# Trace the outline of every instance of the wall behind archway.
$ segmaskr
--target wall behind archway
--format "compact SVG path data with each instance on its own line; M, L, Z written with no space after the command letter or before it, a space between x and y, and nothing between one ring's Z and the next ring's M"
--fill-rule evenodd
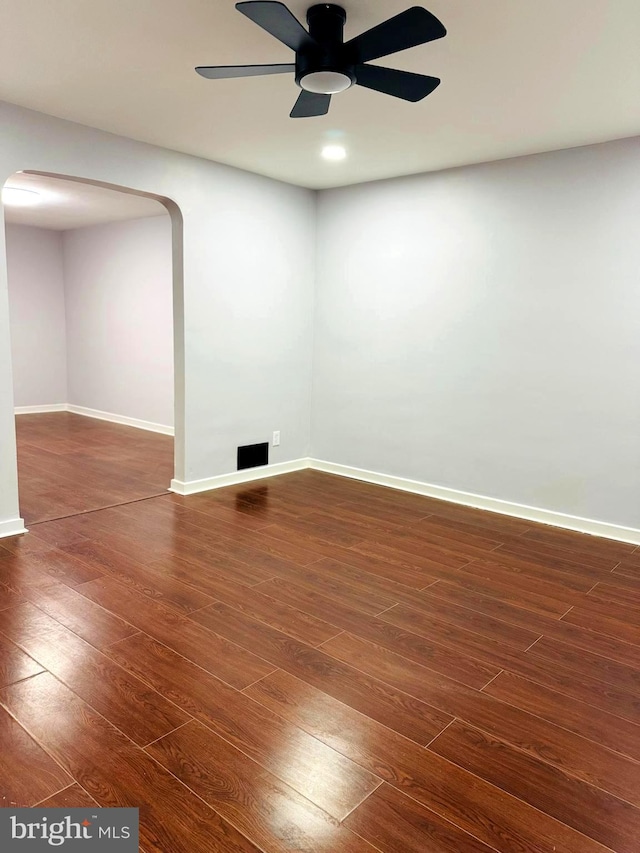
M189 482L234 472L237 445L268 440L273 430L281 430L282 445L271 450L271 462L286 462L308 456L315 241L315 194L240 170L148 145L7 104L0 104L0 181L21 170L58 174L113 185L171 200L176 204L167 204L174 223L174 267L183 274L184 294L176 294L176 372L184 380L176 392L184 395L184 406L177 405L176 434L184 433L184 457L177 460L176 479ZM0 536L19 529L4 230L0 231Z

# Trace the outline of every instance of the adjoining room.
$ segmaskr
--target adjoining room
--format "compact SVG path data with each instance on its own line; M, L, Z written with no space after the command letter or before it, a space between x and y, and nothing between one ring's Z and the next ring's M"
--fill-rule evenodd
M21 511L27 525L127 502L166 492L174 473L173 459L174 401L171 223L167 210L156 200L85 183L20 172L7 180L3 193L4 202L19 482Z

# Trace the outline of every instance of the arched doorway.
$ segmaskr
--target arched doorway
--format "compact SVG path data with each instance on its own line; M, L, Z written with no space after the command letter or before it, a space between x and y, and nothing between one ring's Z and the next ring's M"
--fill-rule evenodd
M149 210L156 208L169 218L170 262L170 278L172 294L172 322L173 378L173 466L161 488L168 488L172 478L182 479L184 467L184 340L182 218L179 208L171 199L126 187L74 176L27 170L15 174L8 179L5 186L25 192L33 191L39 184L49 187L66 187L68 196L74 196L74 187L79 197L106 196L100 201L108 206L116 198L125 206L131 203L133 212L123 216L116 215L114 220L157 215ZM112 500L114 491L109 499L105 493L102 505L109 505L120 501ZM59 512L49 515L50 519L66 514L62 508ZM93 417L94 413L91 408L82 413ZM134 426L142 425L145 430L144 419ZM13 395L13 388L4 391ZM86 509L98 509L97 505ZM126 374L121 379L126 383Z

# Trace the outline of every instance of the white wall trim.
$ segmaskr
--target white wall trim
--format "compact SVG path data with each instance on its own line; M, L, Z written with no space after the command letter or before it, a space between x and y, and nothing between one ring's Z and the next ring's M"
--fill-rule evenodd
M174 436L174 428L169 426L158 424L120 415L69 404L66 408L68 412L100 420L103 420L166 435Z
M305 458L296 460L248 469L201 480L184 482L173 479L169 490L180 495L186 496L238 484L264 479L283 474L303 470L310 467L310 460Z
M0 539L21 534L27 533L23 518L17 518L9 520L0 521Z
M64 412L68 410L67 404L63 403L55 404L15 407L14 412L16 415L41 413Z
M581 518L555 511L508 502L500 499L483 496L385 474L378 473L315 459L309 459L309 465L312 469L418 494L450 502L579 532L592 535L640 545L640 529L629 528L595 520Z
M174 428L172 427L116 414L110 413L70 404L53 404L39 406L15 407L14 415L59 412L68 412L79 415L129 426L140 429L172 436L174 435Z

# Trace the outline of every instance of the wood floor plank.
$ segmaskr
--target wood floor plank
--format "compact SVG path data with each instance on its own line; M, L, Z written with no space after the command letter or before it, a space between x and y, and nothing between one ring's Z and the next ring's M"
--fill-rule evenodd
M532 655L537 656L535 650L540 642L541 650L540 656L545 657L548 640L560 660L560 650L567 646L565 666L572 669L571 661L580 660L578 649L585 653L585 658L591 660L591 654L596 656L596 663L583 671L597 678L608 681L600 674L598 664L603 656L615 668L616 664L633 669L640 669L640 647L556 620L539 616L539 634L529 634L531 639L527 646L520 646L520 650L531 650ZM434 617L431 611L425 611L420 602L428 597L424 596L418 603L418 607L400 604L379 615L380 619L439 642L447 644L501 667L519 665L518 661L506 651L517 647L505 641L498 629L492 638L485 630L486 643L469 636L470 632L456 623ZM482 626L481 618L469 619L467 624L473 634ZM451 624L451 629L443 629L442 623Z
M611 557L621 560L635 551L636 545L594 536L588 536L577 532L544 525L532 525L530 530L523 534L523 539L536 541L558 546L572 551Z
M523 650L527 649L541 634L540 630L533 630L513 624L478 611L463 607L433 595L428 595L428 589L419 594L399 603L404 605L428 618L447 623L482 635L515 648ZM539 618L542 623L544 617L534 617ZM553 624L552 620L548 621Z
M73 780L28 734L4 709L0 708L0 806L5 807L29 807L54 794L62 788L71 784Z
M344 549L341 555L333 559L324 557L320 560L329 559L379 577L384 580L389 580L416 589L421 589L435 582L437 575L432 573L430 574L420 566L413 565L401 552L392 553L381 549L376 554L362 553L353 548Z
M352 496L348 500L342 501L327 510L339 516L344 510L352 516L375 521L388 522L403 526L409 526L424 517L425 513L424 507L413 509L407 506L398 506L393 499L389 501L381 501Z
M208 571L205 575L186 562L177 567L173 562L173 569L180 574L181 579L189 582L201 589L214 599L222 602L297 639L310 645L318 645L338 633L339 629L330 623L283 603L272 597L264 594L256 586L250 587L237 582L235 572L230 579L228 573Z
M431 600L435 598L444 600L472 611L487 615L508 623L531 631L540 635L551 620L558 621L558 614L550 616L527 608L521 602L515 603L504 601L491 595L488 591L475 589L466 585L441 580L422 591L421 599Z
M173 493L166 496L166 501L184 507L185 504L203 514L214 515L219 511L232 512L236 519L242 519L246 516L259 524L263 519L268 523L274 523L282 517L298 517L312 511L302 500L294 500L278 493L271 482L255 481L224 489L192 496L181 496Z
M347 576L341 577L336 573L326 571L323 565L313 565L309 567L301 567L283 566L278 573L278 577L309 586L317 590L330 598L334 598L348 606L367 614L374 615L393 606L397 601L391 593L379 593L371 588L367 589L353 582Z
M428 525L430 519L425 519L424 521L393 536L394 546L401 547L411 553L421 554L425 552L431 554L452 554L469 561L476 559L491 559L493 550L497 545L488 548L486 542L474 543L470 535L456 536L445 530L438 530Z
M438 815L385 783L376 791L346 819L344 824L384 853L468 853L492 853L495 849L472 837Z
M439 500L432 504L431 518L439 524L463 532L475 533L482 536L510 541L512 537L518 537L536 525L526 520Z
M49 550L54 546L38 536L35 527L28 536L23 534L14 536L4 537L0 539L0 556L7 556L7 554L12 554L17 555Z
M40 808L62 808L66 809L75 808L89 808L98 806L96 802L78 783L74 783L44 800L38 804Z
M150 853L259 853L258 849L193 793L63 685L47 672L0 691L0 702L69 774L103 807L140 807L140 845Z
M406 528L406 524L391 520L388 516L384 518L380 516L375 520L350 509L343 504L339 507L327 505L320 508L296 521L302 520L308 525L325 526L348 533L357 541L368 539L375 541L382 534L394 535Z
M278 672L248 688L246 692L343 753L384 778L389 783L457 827L500 853L537 853L555 850L565 853L604 853L606 848L454 764L382 727L320 691L283 672Z
M280 539L283 532L291 538L299 537L313 549L326 543L346 547L357 544L366 537L361 530L351 531L348 525L338 522L325 514L315 512L296 519L291 519L269 527L265 528L263 532L267 536L272 535Z
M241 561L224 554L205 549L198 553L192 549L166 554L159 558L155 554L147 563L153 569L167 572L184 582L190 582L196 572L199 589L214 596L213 592L209 592L208 583L209 577L214 588L217 580L221 577L248 586L270 579L283 561L278 560L275 565L264 566Z
M614 579L611 574L612 583L606 583L599 582L588 594L593 599L605 601L636 608L640 607L640 583L634 579L627 578L623 576L618 576Z
M31 677L31 676L43 671L43 667L38 663L22 651L16 644L12 642L6 637L0 634L0 688L18 681Z
M441 676L437 676L415 663L350 635L344 634L325 644L326 649L340 660L355 667L433 706L491 734L505 739L514 746L579 778L640 806L640 764L607 749L600 744L587 740L541 718L501 701L496 701L487 694L469 689Z
M76 515L69 518L63 518L47 522L42 522L30 525L30 533L35 535L39 540L51 547L62 548L66 546L87 539L77 528Z
M492 571L498 580L505 579L506 584L515 581L536 579L541 582L541 590L548 584L550 589L554 586L559 586L563 595L569 590L576 592L588 593L594 584L609 576L611 572L570 564L560 567L550 566L547 559L536 560L530 553L525 556L516 556L499 549L488 554L482 559L475 561L479 564L489 563L492 567Z
M640 645L640 627L593 611L578 604L562 617L561 622L569 623L586 629L590 629L604 635L620 639L624 642L633 644Z
M521 567L499 563L488 559L478 559L461 568L461 574L467 574L498 583L506 587L565 603L565 610L574 602L576 593L582 593L586 594L593 584L590 579L557 573L554 581L546 570L539 570L534 568L529 572L525 573Z
M45 613L32 605L26 604L0 613L0 631L129 737L138 744L146 744L184 723L189 717L161 695L152 690Z
M512 673L503 672L482 691L487 694L545 719L584 737L640 762L640 720L636 723L630 722L586 703L574 700L568 701L566 697L555 691Z
M332 622L339 628L371 640L385 647L414 659L437 672L451 675L469 686L480 688L499 673L500 668L462 654L442 643L434 642L398 627L385 620L385 612L377 618L358 612L336 600L330 599L310 588L277 578L255 587L260 590L292 605Z
M383 559L387 562L415 570L421 570L431 577L437 577L447 569L452 570L458 569L467 564L470 558L441 549L435 548L427 548L421 545L412 545L411 550L396 547L396 537L385 542L379 541L372 543L367 541L351 547L347 550L362 557Z
M369 569L365 570L344 562L323 558L312 566L313 571L348 582L353 589L373 591L390 599L395 603L409 603L414 601L416 597L416 589L421 590L425 585L425 578L420 576L420 586L408 585L380 574Z
M224 738L263 767L335 818L341 820L380 784L380 779L365 771L305 732L275 714L150 638L140 635L110 647L109 655L117 662Z
M433 751L511 793L607 847L617 851L632 851L640 837L640 810L628 803L571 776L512 747L505 743L457 720L428 747Z
M65 547L64 551L81 560L140 592L159 601L183 613L189 613L213 602L213 598L173 577L169 573L158 568L154 569L124 555L99 542L93 541L86 541Z
M5 557L0 557L0 575L3 579L3 584L20 593L23 586L41 582L47 576L73 587L101 576L102 572L89 566L58 549L52 548L45 551L36 551L32 553L9 554Z
M464 614L469 613L468 624L475 631L473 614L485 614L498 620L536 635L550 636L574 646L624 662L632 663L636 658L635 646L640 645L640 630L617 621L607 619L590 610L586 613L578 604L560 619L533 612L453 585L442 582L427 588L410 606L414 609L429 612L433 602L443 600L463 609ZM461 616L454 624L461 624L465 617ZM447 614L447 621L452 621Z
M0 610L3 610L21 603L23 603L24 600L22 596L4 584L0 582Z
M249 649L258 649L275 666L283 669L324 690L335 697L419 743L427 743L450 722L451 717L398 691L391 690L382 683L368 677L349 666L342 664L320 650L302 644L223 605L214 605L190 617Z
M473 594L479 595L548 616L559 618L570 608L566 600L561 601L551 597L546 593L529 589L516 588L512 585L497 581L491 572L485 569L481 574L470 573L461 571L455 576L449 576L446 580L446 588L456 587ZM436 595L439 586L444 586L445 581L440 580L428 589Z
M323 811L198 722L195 721L148 747L148 752L172 773L266 853L288 853L292 850L307 850L319 853L375 853L375 848L332 819ZM249 801L252 808L245 807Z
M148 509L166 517L188 518L189 523L208 529L215 527L215 520L236 526L240 529L249 530L259 530L269 525L269 520L262 515L245 510L243 505L236 502L226 505L212 499L208 493L201 493L197 495L186 497L173 494L157 501L148 502ZM283 516L276 514L273 523Z
M592 615L596 618L603 618L617 622L640 629L640 609L629 602L625 604L611 601L602 597L588 595L582 597L567 615L570 616L573 611L579 611L588 618Z
M266 535L266 528L256 530L244 528L235 521L230 523L211 518L204 522L198 516L195 524L189 512L180 511L180 507L173 506L171 514L167 514L166 505L164 510L160 514L151 507L133 517L129 517L116 509L115 514L120 515L129 528L135 530L141 525L160 532L164 531L179 539L187 537L194 542L214 548L223 548L240 551L242 545L254 551L259 551L303 565L318 558L314 548L306 549L303 542L298 543L295 536L284 537L283 541Z
M457 547L464 546L469 546L481 553L493 551L505 542L505 536L491 536L483 535L476 531L457 529L442 523L441 519L432 515L418 521L411 525L411 531L416 534L428 536L432 534L438 537L440 541L454 542Z
M613 577L615 577L619 575L628 577L636 580L640 580L640 559L633 561L635 554L632 554L617 564L612 573Z
M640 547L637 547L633 552L625 554L623 558L622 557L619 564L628 567L635 566L636 568L640 566Z
M562 571L598 577L608 573L617 565L618 558L581 551L576 552L530 539L516 537L503 544L492 554L492 558L500 559L504 554L518 557L529 562L538 563L547 567Z
M24 593L25 598L90 644L98 649L137 633L137 629L80 594L75 589L51 579L48 583L27 588Z
M625 665L604 657L563 643L553 638L543 637L526 653L536 658L542 659L552 665L559 664L567 668L590 676L635 693L640 697L640 668Z
M239 644L232 642L166 607L122 585L112 578L106 577L79 587L79 592L125 619L133 625L236 688L240 689L269 673L275 668L265 660L247 650Z
M570 669L563 665L557 664L552 666L545 660L527 654L509 662L504 668L536 683L550 688L572 699L580 701L634 722L640 719L640 699L636 693L600 680L577 669Z

